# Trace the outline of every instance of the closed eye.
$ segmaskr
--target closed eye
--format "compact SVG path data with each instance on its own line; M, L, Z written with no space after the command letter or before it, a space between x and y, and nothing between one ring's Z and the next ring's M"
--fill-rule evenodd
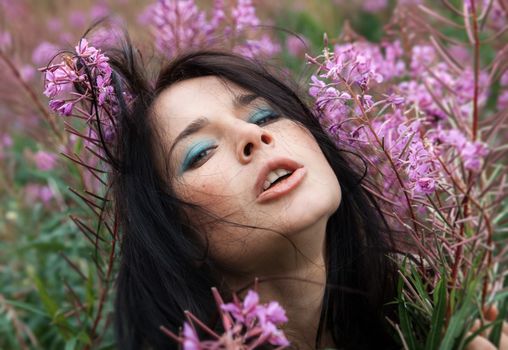
M249 118L249 122L260 126L268 124L280 118L280 114L275 111L271 109L265 108L267 109L259 109L254 112Z

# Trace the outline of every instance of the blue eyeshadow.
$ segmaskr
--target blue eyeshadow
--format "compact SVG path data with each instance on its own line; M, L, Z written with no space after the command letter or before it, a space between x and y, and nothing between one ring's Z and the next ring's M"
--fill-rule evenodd
M262 108L256 109L256 111L250 116L248 121L252 123L256 123L260 120L269 116L275 113L272 109L267 107L268 108Z
M214 141L212 140L202 140L204 141L199 141L195 143L189 148L182 164L182 166L180 172L181 173L188 169L192 164L196 157L202 152L214 145Z

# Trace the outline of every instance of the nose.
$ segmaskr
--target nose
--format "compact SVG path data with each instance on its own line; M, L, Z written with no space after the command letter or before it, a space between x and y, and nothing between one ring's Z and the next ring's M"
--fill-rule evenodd
M241 163L248 163L253 157L256 152L260 150L264 147L273 145L274 141L272 134L265 129L254 124L246 123L240 127L236 131L238 140L237 145L237 149L236 153Z

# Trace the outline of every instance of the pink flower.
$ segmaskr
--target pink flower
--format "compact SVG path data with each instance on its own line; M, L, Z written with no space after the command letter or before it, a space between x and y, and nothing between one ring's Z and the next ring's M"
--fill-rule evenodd
M225 0L214 0L210 15L198 7L195 0L158 0L156 4L151 5L138 17L138 21L143 24L152 26L157 49L170 58L183 50L195 48L212 47L221 40L220 44L227 42L233 44L233 51L249 57L276 55L280 50L280 46L266 35L262 36L255 32L260 23L251 0L237 0L235 5L229 3L225 4Z
M362 9L367 12L371 12L373 13L384 10L388 5L388 0L364 0L362 4Z
M474 172L479 172L483 165L483 158L488 155L489 151L487 145L482 142L477 141L475 142L467 142L460 152L463 159L465 168Z
M508 70L506 70L502 75L500 79L500 82L501 86L508 87Z
M81 11L75 11L77 10L70 12L69 17L69 23L73 26L79 28L83 27L85 26L87 21L87 17L85 13Z
M246 57L253 58L261 56L267 57L271 57L280 52L280 45L273 41L271 39L268 35L263 35L260 39L256 40L246 40L245 44L240 45L234 48L235 52Z
M110 12L110 10L106 5L102 4L98 4L93 6L92 7L90 10L90 18L95 21L96 20L100 19L107 16Z
M91 43L97 47L105 47L109 46L113 47L118 41L121 36L120 30L118 25L114 24L111 28L107 28L101 27L91 33L90 32L89 41Z
M261 324L270 323L276 324L276 325L284 323L288 321L286 316L285 311L278 302L272 301L267 306L263 308L259 308L257 312L257 316L259 319Z
M183 346L184 350L197 350L201 349L200 342L200 341L194 329L186 322L184 324L183 331L183 335L184 339Z
M32 65L26 64L19 68L19 72L22 80L26 82L27 82L33 79L35 75L36 70L35 69Z
M440 133L440 137L443 142L448 144L457 148L461 148L466 142L466 138L459 130L455 129L452 129L447 131L443 131Z
M235 28L237 31L241 31L245 29L245 28L258 26L260 22L256 15L255 7L253 5L251 0L237 0L237 5L232 11L232 15L234 19L235 23Z
M434 179L429 177L422 177L417 180L414 188L416 192L421 193L427 195L434 193L436 184Z
M5 134L0 139L0 144L7 148L12 146L13 144L12 138L9 135Z
M35 153L33 157L36 167L40 170L44 171L48 171L54 169L56 165L57 159L55 155L51 153L43 151L39 151Z
M500 111L504 110L508 108L508 91L502 91L498 97L497 104L497 109Z
M30 183L25 186L24 191L24 199L27 204L32 205L37 202L41 202L45 205L49 203L54 196L53 192L49 186L45 186L38 184Z
M12 146L13 142L11 137L7 134L1 135L0 133L0 145L3 147L0 147L0 160L2 160L4 159L9 148Z
M286 42L286 46L288 51L291 55L299 57L299 56L303 55L309 46L309 44L308 39L301 35L297 36L290 35L292 36L289 36Z
M208 26L204 12L199 9L193 0L172 1L170 0L160 0L155 4L150 6L142 17L142 20L148 20L153 26L157 48L166 55L170 57L185 48L198 47L208 40L204 35Z
M259 297L258 294L251 290L249 290L242 304L235 303L231 303L225 304L221 306L222 310L230 313L237 321L245 324L249 324L257 315L257 309L259 301Z
M284 309L276 302L270 302L268 305L264 304L259 304L259 295L250 289L242 303L236 296L233 297L234 301L230 303L224 304L218 292L214 288L214 296L219 307L225 332L222 335L214 333L212 340L200 340L195 329L196 324L201 327L199 323L192 321L195 317L189 317L190 323L185 322L183 328L183 337L180 338L170 331L169 332L172 338L177 340L183 344L184 350L217 349L253 349L266 343L282 347L287 347L289 343L282 330L278 329L276 326L288 321Z
M10 33L6 31L2 31L4 32L0 32L0 51L6 51L11 47L12 43L12 38Z
M319 79L314 75L312 75L311 78L311 82L309 90L309 94L313 97L318 97L326 86L326 85L323 81Z
M207 36L213 34L219 27L224 21L226 19L226 15L224 10L225 8L224 0L214 0L214 3L212 11L212 15L210 20L206 28L205 32Z
M60 19L58 18L49 18L46 23L49 30L53 32L57 32L61 30L62 28L62 23Z
M33 50L32 55L32 60L34 64L38 66L47 65L53 57L57 54L59 50L57 46L49 42L43 41Z
M285 336L282 330L276 328L276 326L272 323L267 323L263 325L262 326L263 334L268 337L267 341L271 344L273 345L280 346L289 346L289 342Z
M96 80L98 91L99 89L98 104L102 106L105 102L114 91L113 87L109 85L110 83L109 79L105 79L103 76L99 75Z
M77 54L73 57L67 57L58 64L45 68L45 87L44 94L50 98L49 103L50 109L63 116L69 116L73 114L74 106L84 100L90 100L96 97L98 105L102 107L99 113L99 117L103 123L103 128L108 133L108 137L112 139L114 135L114 129L108 115L115 114L118 107L118 102L114 94L114 90L111 84L111 78L112 70L109 64L109 58L103 54L100 50L89 44L87 38L82 38L75 48ZM79 110L80 114L85 114L86 120L91 120L90 115ZM80 86L79 90L74 89L75 85ZM128 101L129 97L127 91L125 95ZM96 95L92 95L92 91L97 91ZM88 76L85 72L85 66L89 74ZM109 112L104 112L105 108Z
M393 110L394 108L394 110L400 107L402 107L406 99L405 98L405 97L398 95L391 93L393 94L388 95L384 95L386 98L384 102L388 105L390 105Z
M65 116L69 116L73 113L72 112L74 106L74 103L72 102L66 102L57 110L61 115Z
M78 55L79 56L84 58L96 56L98 50L94 47L93 46L89 46L88 40L85 38L81 38L77 46L75 46L75 50Z
M45 89L43 93L50 98L54 98L60 94L64 94L72 90L72 81L76 80L76 74L68 69L68 67L64 65L60 65L46 71L45 76Z
M43 203L47 204L54 196L54 194L52 190L49 186L42 186L40 189L39 193L39 197Z
M71 101L67 102L63 100L60 100L56 99L54 100L50 100L49 105L50 109L58 113L63 116L71 116L74 105Z
M380 72L380 67L382 63L383 59L379 48L370 44L362 43L335 45L334 52L333 58L325 62L324 67L326 72L322 76L339 83L344 82L358 85L364 91L368 89L374 82L379 83L384 80L383 76Z
M412 57L410 67L414 75L418 75L426 71L427 68L433 63L436 58L436 54L435 50L432 46L428 45L418 45L413 47L412 52Z

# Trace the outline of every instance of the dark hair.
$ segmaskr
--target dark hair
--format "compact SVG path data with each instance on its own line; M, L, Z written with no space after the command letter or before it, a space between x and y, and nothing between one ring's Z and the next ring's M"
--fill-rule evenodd
M233 83L263 98L280 112L304 126L312 133L340 182L343 201L327 223L325 253L327 278L316 346L324 329L329 330L337 346L350 349L391 348L394 344L385 322L385 316L395 317L385 303L394 299L395 267L388 255L392 249L389 238L389 228L374 198L360 187L364 171L360 171L349 153L338 149L321 127L317 118L295 91L257 62L229 53L205 51L191 52L175 58L159 75L155 86L149 85L131 49L110 54L115 81L121 82L135 97L128 108L123 106L118 116L116 137L117 141L112 152L114 167L111 180L114 200L121 227L121 260L117 281L117 291L115 307L116 331L119 349L136 349L147 347L158 349L178 348L159 328L162 324L176 333L184 320L184 310L189 310L201 319L213 323L216 318L216 307L211 295L211 286L222 287L211 260L203 257L203 247L193 239L199 233L190 225L183 208L187 204L178 199L161 175L156 161L161 158L160 147L155 146L159 136L151 116L151 106L161 91L177 82L197 77L214 76ZM115 91L121 99L119 83Z

